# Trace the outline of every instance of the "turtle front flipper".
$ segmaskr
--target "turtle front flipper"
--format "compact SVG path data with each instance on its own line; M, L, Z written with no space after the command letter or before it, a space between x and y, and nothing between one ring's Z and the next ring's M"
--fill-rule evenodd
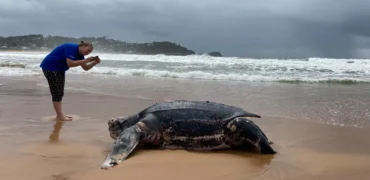
M134 125L124 130L119 136L116 140L112 148L112 150L107 156L105 160L101 166L101 169L107 169L116 165L117 165L128 157L139 143L140 139L140 130L139 130L137 125Z

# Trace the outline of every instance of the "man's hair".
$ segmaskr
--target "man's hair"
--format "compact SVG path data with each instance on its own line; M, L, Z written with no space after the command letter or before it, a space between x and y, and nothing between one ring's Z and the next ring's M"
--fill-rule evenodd
M84 46L89 46L93 48L93 47L92 43L81 41L79 45L78 44L79 47Z

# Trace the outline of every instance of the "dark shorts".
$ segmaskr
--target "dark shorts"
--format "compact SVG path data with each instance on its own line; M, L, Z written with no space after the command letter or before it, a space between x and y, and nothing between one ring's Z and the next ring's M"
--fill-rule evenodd
M65 76L64 72L52 71L43 70L44 75L46 78L48 82L51 95L52 95L52 100L53 102L57 102L61 101L64 95Z

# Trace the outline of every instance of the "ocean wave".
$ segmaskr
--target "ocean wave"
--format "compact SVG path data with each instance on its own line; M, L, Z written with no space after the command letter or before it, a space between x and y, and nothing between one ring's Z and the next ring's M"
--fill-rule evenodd
M358 77L334 77L326 75L318 75L310 77L303 75L274 75L266 73L264 75L263 73L259 74L235 73L230 72L228 73L206 72L202 71L190 71L178 72L161 70L141 69L112 68L100 68L89 71L89 73L100 75L127 76L159 77L174 78L196 79L209 80L223 80L240 81L263 82L271 82L294 83L301 83L305 82L314 83L338 83L345 84L366 83L370 83L370 78ZM87 73L80 70L75 69L70 71L77 74L82 74Z
M370 80L366 80L352 79L345 79L347 78L339 79L332 79L328 78L326 79L322 79L298 80L287 80L289 79L283 80L277 80L277 82L286 83L298 84L299 83L315 83L332 84L369 84L370 82Z
M4 67L15 68L25 68L26 66L26 64L18 63L12 63L4 62L0 62L0 67Z
M319 58L289 59L259 59L228 57L213 57L205 54L184 56L150 55L104 54L99 54L103 62L89 71L85 72L80 68L70 68L69 73L76 74L87 73L104 76L139 76L156 77L217 80L250 81L292 83L301 83L305 82L314 83L336 83L345 84L370 83L370 61L367 59L341 59ZM8 53L0 52L0 75L18 76L29 75L38 75L42 74L41 70L39 66L43 58L46 54L43 52L38 52L28 53L24 52Z

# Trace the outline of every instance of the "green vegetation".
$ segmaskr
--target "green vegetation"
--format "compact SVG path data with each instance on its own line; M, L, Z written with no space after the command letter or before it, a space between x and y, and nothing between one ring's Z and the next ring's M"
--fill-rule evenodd
M81 40L93 43L94 47L94 51L98 52L115 53L147 54L154 55L154 54L177 55L188 55L195 54L195 52L177 44L166 41L159 42L145 43L129 43L121 41L105 38L107 37L84 37L76 38L57 36L45 36L38 34L31 34L31 35L0 37L0 50L50 50L61 44L68 42L79 43Z

